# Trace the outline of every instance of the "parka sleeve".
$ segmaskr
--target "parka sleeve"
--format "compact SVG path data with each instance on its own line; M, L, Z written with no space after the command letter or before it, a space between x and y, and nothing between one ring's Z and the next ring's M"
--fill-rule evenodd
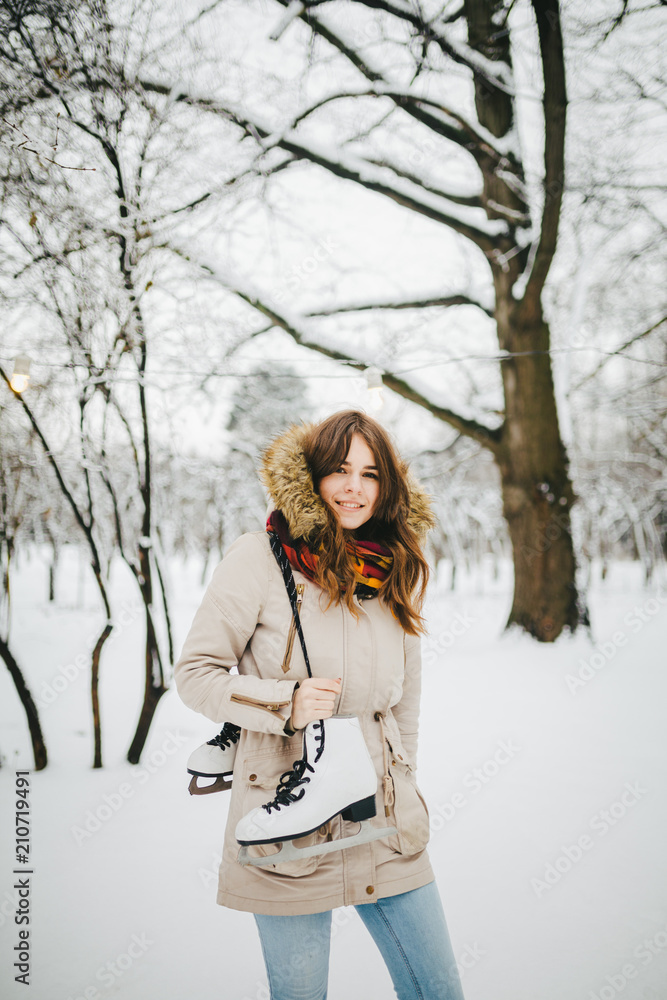
M233 543L216 569L191 626L174 673L178 694L187 706L219 724L230 722L246 729L283 735L285 721L290 716L292 696L297 682L229 673L238 663L257 625L268 595L270 551L256 534L245 534Z
M419 636L413 636L404 634L404 653L405 659L403 688L400 701L392 707L392 713L398 725L402 743L416 769L418 744L418 726L421 692L421 640Z

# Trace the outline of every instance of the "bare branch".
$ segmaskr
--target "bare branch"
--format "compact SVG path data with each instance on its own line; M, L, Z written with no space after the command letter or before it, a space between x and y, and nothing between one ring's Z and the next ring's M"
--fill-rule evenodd
M389 169L398 177L404 178L424 190L440 197L445 198L455 204L462 205L474 208L483 208L484 206L480 195L463 195L444 191L427 184L419 177L410 171L401 169L390 163L385 160L377 159L369 157L363 157L364 162Z
M409 400L429 411L432 415L453 427L461 433L475 440L494 454L499 454L502 428L490 428L470 418L464 417L447 408L438 406L405 381L390 373L383 373L383 383L404 398Z
M459 64L464 65L483 78L489 87L509 92L509 88L498 74L498 67L494 67L490 62L465 46L456 44L445 36L442 31L444 25L458 19L460 12L438 20L427 21L420 13L418 5L415 10L399 6L386 0L354 0L354 2L375 9L383 10L399 19L412 25L426 41L434 42L443 53ZM311 28L333 43L343 52L342 42L318 19L307 11L299 15ZM291 0L278 0L283 6L287 6ZM353 53L358 62L358 55Z
M534 253L531 271L524 290L522 309L524 316L537 317L541 311L541 294L555 253L564 185L564 166L566 111L567 101L563 52L563 42L560 24L558 0L531 0L537 21L544 80L543 112L544 116L544 200L539 241Z
M34 414L23 396L12 389L10 379L0 365L0 376L5 382L12 393L21 405L32 427L42 446L49 465L53 470L63 494L67 501L74 515L75 519L85 536L91 552L92 564L108 620L111 616L110 607L105 589L101 582L102 574L102 564L92 532L92 525L87 523L71 491L66 483L59 465L46 439Z
M655 330L667 322L667 316L663 316L660 320L653 324L647 329L635 335L623 343L614 351L609 353L607 357L600 361L593 371L588 374L575 385L573 389L578 389L587 382L595 377L599 372L608 362L612 357L623 356L623 352L628 348L649 335Z
M368 366L368 361L350 359L345 353L328 346L307 339L303 332L299 329L294 318L289 318L279 313L253 293L240 289L233 283L226 280L211 267L204 263L196 261L186 252L172 246L172 250L192 263L223 287L269 319L274 327L282 329L299 345L315 351L333 360L340 361L353 368L364 371ZM383 373L383 383L401 396L413 402L432 413L435 417L449 424L462 433L474 439L493 452L497 452L500 446L501 428L493 429L444 407L438 406L416 389L397 376L390 373Z
M429 127L451 140L470 149L471 140L488 154L493 154L499 161L505 154L496 147L493 136L489 134L482 136L478 126L474 125L451 107L422 95L399 89L386 83L382 84L377 80L371 89L342 91L328 96L319 100L296 116L292 124L293 129L312 114L333 101L369 97L379 98L386 97L408 113L425 121L425 117L414 114L413 107L431 108L440 112L447 118L456 123L457 128L441 118L429 117ZM380 77L379 73L374 72L373 77Z
M310 29L323 37L349 59L353 64L374 86L366 94L378 96L389 96L398 108L436 133L466 149L482 170L489 162L504 167L497 172L497 180L506 186L527 208L527 201L520 168L513 174L517 166L510 151L501 150L495 137L480 125L471 123L461 114L439 102L400 91L386 81L381 72L374 69L326 26L307 11L303 16ZM372 4L368 6L377 6L409 21L422 32L427 40L433 40L432 27L419 16L390 4ZM476 52L470 50L470 59L468 63L477 76L482 78L488 86L493 86L485 70L493 64ZM295 124L319 107L338 96L360 96L351 92L325 98L297 117ZM427 106L437 109L458 126L426 110ZM498 89L508 94L507 88L501 86L494 75ZM451 20L456 20L463 11L459 11ZM450 18L444 18L440 23L447 23ZM278 0L285 4L290 0ZM364 4L365 0L356 0Z
M420 199L406 191L402 191L366 173L364 161L359 161L358 169L352 157L347 163L336 161L326 152L311 147L288 135L273 136L267 128L234 111L224 107L214 100L180 93L176 100L223 116L250 134L269 140L270 148L280 148L290 153L297 159L314 163L336 176L352 181L369 190L381 194L395 202L449 227L469 239L487 254L493 253L499 239L507 235L507 228L494 223L495 231L485 231L440 209L435 205ZM140 80L141 85L144 89L158 93L170 93L170 87L147 80ZM447 196L443 191L442 198L446 200Z
M484 306L480 302L462 294L448 295L418 300L411 300L403 302L368 303L307 312L305 315L309 317L339 315L337 314L385 309L397 310L416 309L435 307L448 307L462 305L469 305L474 306L482 311L491 318L495 317L493 310Z

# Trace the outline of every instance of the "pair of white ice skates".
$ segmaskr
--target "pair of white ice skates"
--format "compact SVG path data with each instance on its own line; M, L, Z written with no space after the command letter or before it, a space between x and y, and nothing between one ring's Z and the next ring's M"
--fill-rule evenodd
M324 721L310 723L304 730L302 758L294 762L293 768L281 776L274 798L241 818L236 826L235 837L241 848L238 859L241 864L272 865L344 849L395 834L395 827L379 828L372 826L371 820L376 814L377 775L356 716L336 716ZM194 751L188 762L188 770L193 776L190 791L198 776L215 777L217 787L195 788L198 794L230 786L223 779L232 772L239 730L227 723L218 737ZM297 847L291 842L317 830L339 814L346 820L361 823L357 834L337 840L330 840L305 847ZM281 850L266 857L249 857L248 848L252 845L281 843Z

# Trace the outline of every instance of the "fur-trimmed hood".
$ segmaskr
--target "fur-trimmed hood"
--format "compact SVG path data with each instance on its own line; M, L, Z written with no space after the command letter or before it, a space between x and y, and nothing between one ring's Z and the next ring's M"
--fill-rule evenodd
M260 469L260 476L274 504L285 515L291 535L296 538L311 536L326 524L325 503L316 492L303 450L303 440L316 424L301 424L292 426L272 442L264 452ZM429 530L435 525L430 498L409 471L407 475L410 510L407 523L423 543Z

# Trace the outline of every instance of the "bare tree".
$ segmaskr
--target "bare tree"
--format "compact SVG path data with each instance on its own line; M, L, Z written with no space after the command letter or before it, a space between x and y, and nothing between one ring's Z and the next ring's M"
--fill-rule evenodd
M226 103L223 96L203 96L180 86L175 100L235 123L240 136L254 137L258 147L257 170L267 185L273 176L305 165L384 198L457 234L486 262L490 304L465 290L410 300L341 304L326 311L339 316L371 310L474 307L495 321L504 403L501 420L472 416L443 405L416 384L387 369L384 384L489 450L498 465L515 566L515 592L508 624L517 624L541 641L553 641L566 627L573 630L587 617L576 586L570 511L575 498L568 470L568 457L559 430L550 356L550 333L541 298L557 244L564 179L564 154L567 99L560 14L558 0L535 0L523 6L524 22L531 17L542 79L543 169L539 190L531 191L518 136L520 101L512 66L513 4L500 0L464 0L463 6L426 6L381 0L293 4L279 0L288 13L277 23L274 4L264 18L279 46L298 22L306 25L303 53L321 52L347 82L341 88L333 71L327 93L274 124L271 119ZM312 317L282 310L256 287L200 260L203 269L298 343L332 358L350 362L350 353L315 335ZM466 162L472 182L463 193L426 170L403 162L392 152L391 131L397 121L411 127L415 142L430 152L427 160L451 150ZM336 144L321 144L312 125L340 104L367 102L372 98L379 109L359 135L345 118L333 118L338 131ZM365 43L363 15L373 12L380 21L385 47ZM173 94L173 82L140 79L146 93ZM468 102L447 95L463 82L470 88ZM400 72L391 64L396 40L403 50ZM361 369L371 361L360 350L354 360ZM412 63L411 79L406 82L405 60ZM194 252L187 255L194 265L199 256Z
M663 47L655 44L659 16L650 2L632 0L613 9L589 5L572 11L570 58L574 114L570 118L570 159L559 254L550 295L556 320L553 325L561 410L577 485L583 501L578 509L582 558L599 560L604 576L611 558L622 555L642 561L647 584L664 556L666 495L664 471L667 452L667 299L662 278L666 268L665 235L667 228L667 148L663 140L667 129L667 58Z
M140 243L147 224L141 215L146 158L161 121L119 84L110 22L103 3L75 5L64 0L56 3L0 4L0 23L4 29L0 60L10 84L3 99L3 116L14 115L7 127L27 137L7 155L5 176L5 252L23 296L52 318L76 376L83 501L78 501L58 471L57 460L27 402L22 401L93 554L93 566L108 620L94 653L92 681L96 739L95 766L101 766L97 681L100 647L110 631L110 609L102 581L102 568L93 534L94 478L102 481L113 505L118 546L135 577L145 610L144 700L127 759L134 763L139 760L158 701L166 689L164 658L173 659L171 631L162 575L153 542L151 426L146 382L149 348L141 299L146 286ZM105 455L108 447L105 431L115 418L114 432L125 435L135 472L140 524L124 533L123 518L131 520L138 507L121 512ZM44 154L47 132L68 134L76 162L55 152ZM132 394L112 391L108 380L119 372L131 380ZM166 637L164 654L155 617L161 617ZM88 419L99 421L94 434L86 433ZM137 140L131 156L124 153Z
M91 653L91 699L93 720L94 744L93 767L102 767L101 725L99 699L99 669L102 649L112 630L111 611L105 582L103 565L94 531L94 519L91 502L87 511L77 500L66 479L60 464L44 433L39 420L25 399L15 393L33 432L42 449L49 467L86 541L89 551L92 569L105 612L106 619ZM1 652L9 668L27 713L33 744L36 748L35 756L45 767L47 754L43 749L36 710L15 658L5 642ZM12 393L11 382L6 372L0 366L0 377Z
M11 641L11 585L13 557L24 536L34 533L40 527L36 508L44 506L44 498L40 493L40 480L30 453L30 442L27 434L18 432L4 406L0 405L0 657L7 667L26 716L32 746L35 769L40 770L47 766L48 758L47 749L39 717L39 712Z

